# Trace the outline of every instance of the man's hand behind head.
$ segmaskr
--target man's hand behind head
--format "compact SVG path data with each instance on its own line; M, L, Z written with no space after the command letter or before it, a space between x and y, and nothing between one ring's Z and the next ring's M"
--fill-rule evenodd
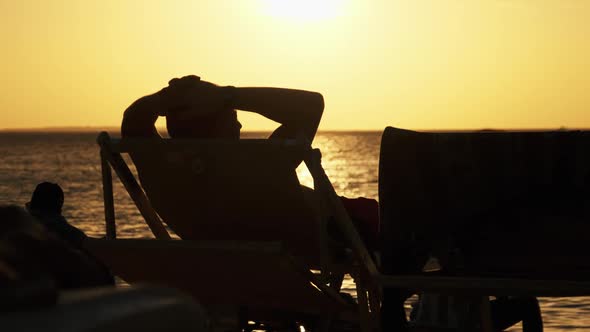
M200 81L200 77L195 75L189 75L181 78L174 78L169 81L169 87L184 86L199 83Z
M225 108L225 103L221 87L209 82L201 81L198 76L191 75L170 80L168 86L159 92L163 100L166 110L166 115L174 114L176 117L189 119L221 111Z

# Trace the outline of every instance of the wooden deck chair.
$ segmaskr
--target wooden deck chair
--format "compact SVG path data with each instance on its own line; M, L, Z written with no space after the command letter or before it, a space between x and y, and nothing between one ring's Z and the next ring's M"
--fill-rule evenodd
M487 296L513 295L532 296L588 296L590 292L590 247L586 244L590 238L590 131L518 132L494 131L423 133L387 127L382 136L379 172L379 192L381 212L383 287L418 292L445 293L478 301L477 296L484 296L478 307L485 309ZM490 330L489 311L480 310L481 318L476 324L481 330ZM443 269L433 273L424 272L423 267L436 257ZM464 325L467 330L474 328Z
M160 283L187 291L210 308L224 306L239 307L244 318L259 318L254 313L272 312L271 317L278 317L281 311L289 317L337 318L350 315L345 313L353 309L363 332L378 329L378 310L380 291L377 282L377 269L322 169L319 151L292 141L248 140L232 141L206 140L136 139L113 140L105 133L100 133L98 141L101 149L107 240L90 243L90 249L126 281ZM111 167L115 170L157 240L116 239ZM312 174L319 204L315 207L303 193L294 169L304 159ZM326 227L330 215L339 226L349 256L344 259L333 253ZM351 305L339 292L344 274L349 273L355 278L359 303ZM140 185L120 154L129 152L139 170ZM171 240L162 220L183 240ZM330 320L325 318L322 323L325 329Z

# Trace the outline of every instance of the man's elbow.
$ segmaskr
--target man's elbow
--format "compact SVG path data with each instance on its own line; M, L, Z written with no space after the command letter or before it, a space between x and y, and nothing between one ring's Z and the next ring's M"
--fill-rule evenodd
M131 136L135 136L135 127L137 126L136 122L136 111L133 107L133 105L132 105L126 109L123 114L123 117L121 125L121 135L122 137Z
M321 118L321 116L323 112L325 106L324 101L322 94L316 92L312 92L310 98L310 105L308 109L316 116Z
M124 112L121 127L121 133L122 137L136 136L141 137L148 137L158 135L154 125L158 117L158 116L151 102L147 96L139 99L129 106Z
M314 92L310 95L309 106L307 109L307 114L308 116L306 120L306 126L311 126L309 127L314 129L312 131L313 133L311 137L312 139L316 132L322 117L324 108L324 99L321 93Z

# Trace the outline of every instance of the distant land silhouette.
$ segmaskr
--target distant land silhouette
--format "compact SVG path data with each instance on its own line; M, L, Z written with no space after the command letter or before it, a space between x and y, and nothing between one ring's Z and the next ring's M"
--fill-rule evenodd
M121 130L118 126L57 126L51 127L44 127L22 128L1 128L0 132L33 132L37 133L42 132L46 132L50 133L55 132L99 132L101 131L116 132Z
M120 126L111 126L59 126L24 128L0 128L0 133L44 133L78 133L99 132L104 131L116 133L120 133ZM346 133L369 133L380 132L383 130L381 129L368 130L364 129L355 130L357 129L321 130L321 129L317 132L330 133L335 133L339 132ZM270 130L243 130L243 132L259 133L268 132L270 133L273 130L269 129ZM165 133L166 131L166 127L156 127L160 132Z
M105 131L116 134L120 133L120 125L108 125L102 126L98 125L96 126L52 126L42 127L20 128L0 128L0 133L89 133ZM410 128L411 130L431 132L459 132L482 131L538 131L589 130L590 128L584 127L576 127L554 126L556 127L520 128L504 128L496 127L468 128ZM318 129L318 132L325 133L369 133L382 132L384 129ZM271 133L272 129L267 130L241 130L245 133ZM160 133L166 133L166 129L164 125L156 127Z

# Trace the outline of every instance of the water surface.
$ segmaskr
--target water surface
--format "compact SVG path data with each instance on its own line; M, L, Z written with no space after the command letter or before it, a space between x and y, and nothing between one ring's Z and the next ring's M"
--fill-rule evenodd
M0 203L22 205L29 200L31 194L37 183L44 181L57 182L63 187L66 199L64 213L70 222L83 230L90 236L104 236L104 214L102 198L101 172L98 146L95 142L97 132L77 133L38 133L0 133ZM323 158L323 165L337 192L341 195L352 197L362 196L377 199L378 163L380 132L326 132L318 134L313 145L321 149ZM540 300L543 309L546 331L590 331L590 298L544 298ZM120 183L115 178L114 189L118 237L152 237L150 232L133 203ZM298 170L301 183L312 187L311 175L301 166ZM263 137L261 133L249 133L246 137ZM349 279L344 285L348 290L352 290L352 285Z

